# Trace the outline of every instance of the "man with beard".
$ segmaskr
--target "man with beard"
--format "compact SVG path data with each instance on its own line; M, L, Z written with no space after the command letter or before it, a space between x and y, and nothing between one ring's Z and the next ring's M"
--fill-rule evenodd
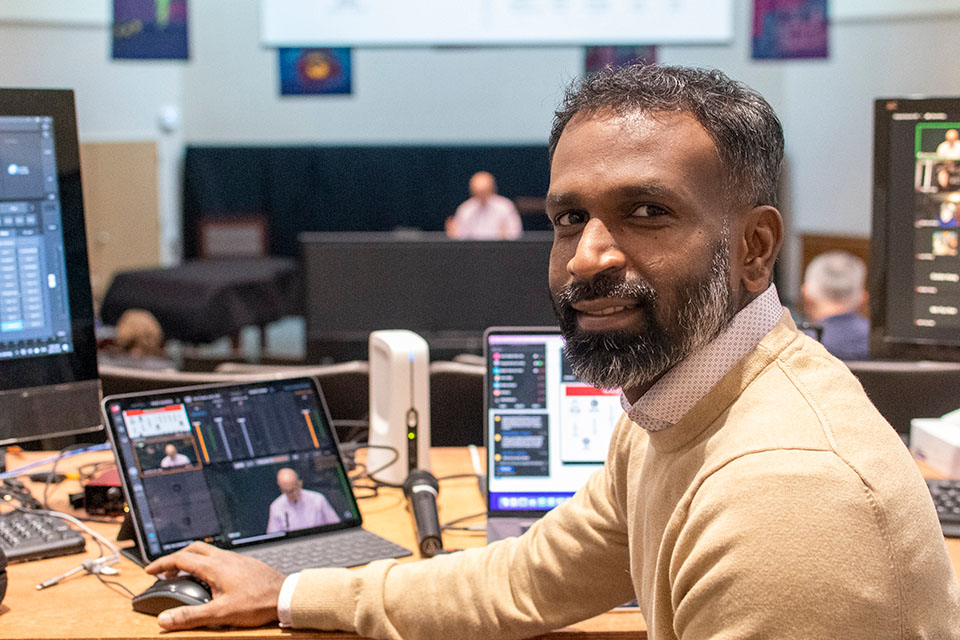
M311 570L286 578L257 563L205 545L194 545L147 567L149 573L191 571L210 583L216 597L207 605L164 612L159 623L170 630L217 623L262 624L275 620L297 627L351 630L375 638L514 638L534 635L595 615L636 596L651 638L956 638L960 632L960 593L927 489L906 449L870 403L853 376L818 344L797 331L769 282L783 232L775 195L783 153L782 127L762 97L717 72L639 65L590 77L569 92L554 121L548 210L555 230L549 281L571 363L578 376L601 387L622 387L625 414L615 429L606 463L571 500L556 508L520 537L418 563L377 562L359 570Z

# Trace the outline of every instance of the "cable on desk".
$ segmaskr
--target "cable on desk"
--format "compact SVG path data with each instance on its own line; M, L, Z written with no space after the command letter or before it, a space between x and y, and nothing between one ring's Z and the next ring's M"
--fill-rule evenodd
M100 544L101 543L111 551L111 556L100 556L94 559L84 561L77 567L65 573L42 582L35 587L40 590L56 585L64 579L81 571L96 575L103 573L110 575L116 574L117 570L111 567L120 560L119 550L108 539L88 527L76 518L68 514L45 509L25 509L21 507L14 507L18 510L28 513L44 515L62 519L72 524L91 537Z
M457 479L471 479L475 480L479 477L478 474L472 473L463 473L461 474L454 474L437 478L438 481L441 481Z
M49 509L48 500L49 489L56 475L57 465L64 456L71 451L85 448L84 445L76 444L72 444L60 450L56 457L53 461L53 465L51 469L47 474L43 487L42 502L42 509L46 510Z
M29 470L57 461L59 459L71 457L85 453L99 451L110 450L110 443L101 443L103 444L93 445L81 449L70 451L62 456L59 454L29 464L11 471L0 473L0 480L30 475Z
M373 445L363 444L355 447L354 451L364 448L369 449L382 449L394 452L393 458L373 471L368 471L365 464L356 464L356 468L360 471L350 480L354 488L369 491L370 493L357 496L357 499L366 499L378 496L380 487L395 488L402 488L401 484L388 483L375 478L374 475L381 472L398 461L400 455L398 450L393 447L385 445ZM369 484L360 484L364 480L369 481Z
M441 530L444 531L450 530L455 531L482 532L486 530L485 526L460 527L455 526L462 522L486 516L486 511L473 514L457 518L449 521L441 525Z

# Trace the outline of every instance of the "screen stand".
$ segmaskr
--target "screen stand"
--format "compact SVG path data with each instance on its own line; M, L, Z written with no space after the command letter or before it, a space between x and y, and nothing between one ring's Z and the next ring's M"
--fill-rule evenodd
M120 549L120 553L139 566L143 567L146 563L143 561L134 531L131 514L128 511L125 515L116 539L120 541L134 540L134 544Z

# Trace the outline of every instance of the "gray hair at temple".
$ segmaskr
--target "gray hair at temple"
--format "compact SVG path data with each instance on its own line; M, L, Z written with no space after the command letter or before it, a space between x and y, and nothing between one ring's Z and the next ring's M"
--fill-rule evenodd
M841 304L853 309L862 303L865 291L866 267L863 261L852 254L842 251L830 251L818 255L810 261L806 269L803 282L806 293L816 301Z
M551 161L563 130L575 115L608 112L621 116L637 113L677 112L692 114L713 140L728 181L727 195L738 202L746 202L751 206L768 205L777 206L779 181L783 158L784 144L782 126L773 109L760 94L718 71L675 66L638 64L619 68L609 68L586 77L571 85L555 115L549 143Z

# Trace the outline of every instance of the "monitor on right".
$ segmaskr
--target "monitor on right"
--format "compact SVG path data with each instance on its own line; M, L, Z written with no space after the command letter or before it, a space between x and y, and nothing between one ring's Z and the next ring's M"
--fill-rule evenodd
M960 360L960 252L958 248L960 209L960 98L886 98L876 100L874 120L874 186L870 292L871 338L870 349L873 358L901 360Z

